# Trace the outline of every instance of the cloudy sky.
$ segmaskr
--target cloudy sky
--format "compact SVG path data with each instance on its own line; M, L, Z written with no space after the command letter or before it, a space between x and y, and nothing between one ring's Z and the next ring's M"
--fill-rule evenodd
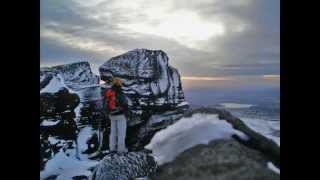
M41 66L48 66L86 60L92 64L93 70L97 73L97 68L104 62L112 57L136 48L161 49L168 54L170 63L179 70L182 75L187 78L202 77L233 76L245 76L250 75L254 76L271 77L280 73L280 0L160 0L41 0L40 36L41 42Z

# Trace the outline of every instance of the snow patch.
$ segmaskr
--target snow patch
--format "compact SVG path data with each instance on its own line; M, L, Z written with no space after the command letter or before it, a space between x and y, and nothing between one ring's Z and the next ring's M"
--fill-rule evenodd
M218 139L230 139L233 134L237 134L241 138L245 139L249 138L246 135L239 131L232 128L231 124L223 120L220 120L216 114L207 114L197 113L192 116L187 118L183 118L174 124L169 126L165 129L156 133L149 144L145 147L152 150L156 160L159 165L174 160L176 156L187 149L199 144L208 144L210 141Z
M87 154L81 154L82 151L86 150L87 147L86 142L88 138L92 135L93 131L92 127L86 127L81 129L79 133L77 141L78 141L78 146L80 154L80 161L76 157L76 149L67 149L64 153L63 148L51 159L47 162L44 170L40 172L40 180L44 179L52 175L57 175L57 180L61 180L72 179L72 177L77 176L83 175L88 177L93 173L88 169L100 163L97 161L88 159ZM50 142L58 141L54 138L49 137ZM75 146L75 144L72 145Z
M49 176L54 175L58 175L57 180L61 180L72 179L73 176L77 176L82 175L89 176L91 175L91 171L87 170L91 167L95 166L98 162L96 161L90 161L88 160L84 161L80 161L75 158L75 151L73 150L68 150L65 152L62 151L62 148L61 151L56 154L53 159L50 159L47 163L45 167L44 171L40 172L40 179L44 179ZM66 155L69 154L69 156Z
M278 174L280 174L280 170L271 162L268 162L267 164L268 168Z
M49 141L51 145L56 144L60 142L61 141L55 138L56 137L49 136L48 138L48 142Z
M79 152L86 150L87 146L86 141L87 143L88 138L93 134L93 130L92 127L85 127L82 129L81 130L78 135L78 140Z
M80 102L78 105L74 110L76 117L76 119L75 117L76 122L80 122L79 121L81 117L81 113L80 115L81 112L81 109L83 106L82 102L81 104Z
M51 121L45 120L41 123L41 126L53 126L59 123L60 121L59 120L55 121Z
M54 76L50 81L48 85L40 91L40 95L42 93L48 92L46 93L55 93L62 89L63 88L67 87L58 79L58 78Z

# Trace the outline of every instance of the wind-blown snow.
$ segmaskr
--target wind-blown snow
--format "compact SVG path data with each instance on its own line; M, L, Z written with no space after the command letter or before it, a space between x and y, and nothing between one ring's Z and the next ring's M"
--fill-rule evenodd
M278 174L280 174L280 170L271 162L268 162L267 164L268 168Z
M236 109L249 108L253 106L255 106L250 104L245 104L231 103L221 103L219 104L226 108L232 109Z
M186 150L198 144L208 144L211 140L222 139L229 139L234 134L236 134L242 138L247 140L247 136L241 132L232 128L231 124L223 120L221 120L214 114L205 114L197 113L192 116L187 118L183 118L174 124L159 132L155 134L150 143L145 147L152 150L156 160L159 165L174 160L177 155Z
M55 93L59 91L61 89L65 87L65 86L58 78L54 76L50 81L48 85L39 92L41 93L45 93L43 92L51 93Z

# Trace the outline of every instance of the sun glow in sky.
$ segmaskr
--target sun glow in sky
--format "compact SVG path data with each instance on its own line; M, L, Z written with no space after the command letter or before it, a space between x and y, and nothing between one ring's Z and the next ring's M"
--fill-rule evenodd
M225 31L223 23L218 21L214 21L208 22L202 19L194 13L190 12L183 11L181 12L177 12L170 14L162 14L152 13L152 17L161 23L155 25L141 22L140 23L138 19L128 24L119 25L120 27L140 33L144 33L158 36L178 41L180 43L190 47L197 48L197 42L204 41L216 36L220 36L224 35Z

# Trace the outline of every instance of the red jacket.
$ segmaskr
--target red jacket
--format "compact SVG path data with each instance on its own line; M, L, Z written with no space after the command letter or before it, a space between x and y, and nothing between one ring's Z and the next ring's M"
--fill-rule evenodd
M115 91L111 88L107 90L105 96L107 97L108 107L111 111L112 110L116 108L116 91Z

